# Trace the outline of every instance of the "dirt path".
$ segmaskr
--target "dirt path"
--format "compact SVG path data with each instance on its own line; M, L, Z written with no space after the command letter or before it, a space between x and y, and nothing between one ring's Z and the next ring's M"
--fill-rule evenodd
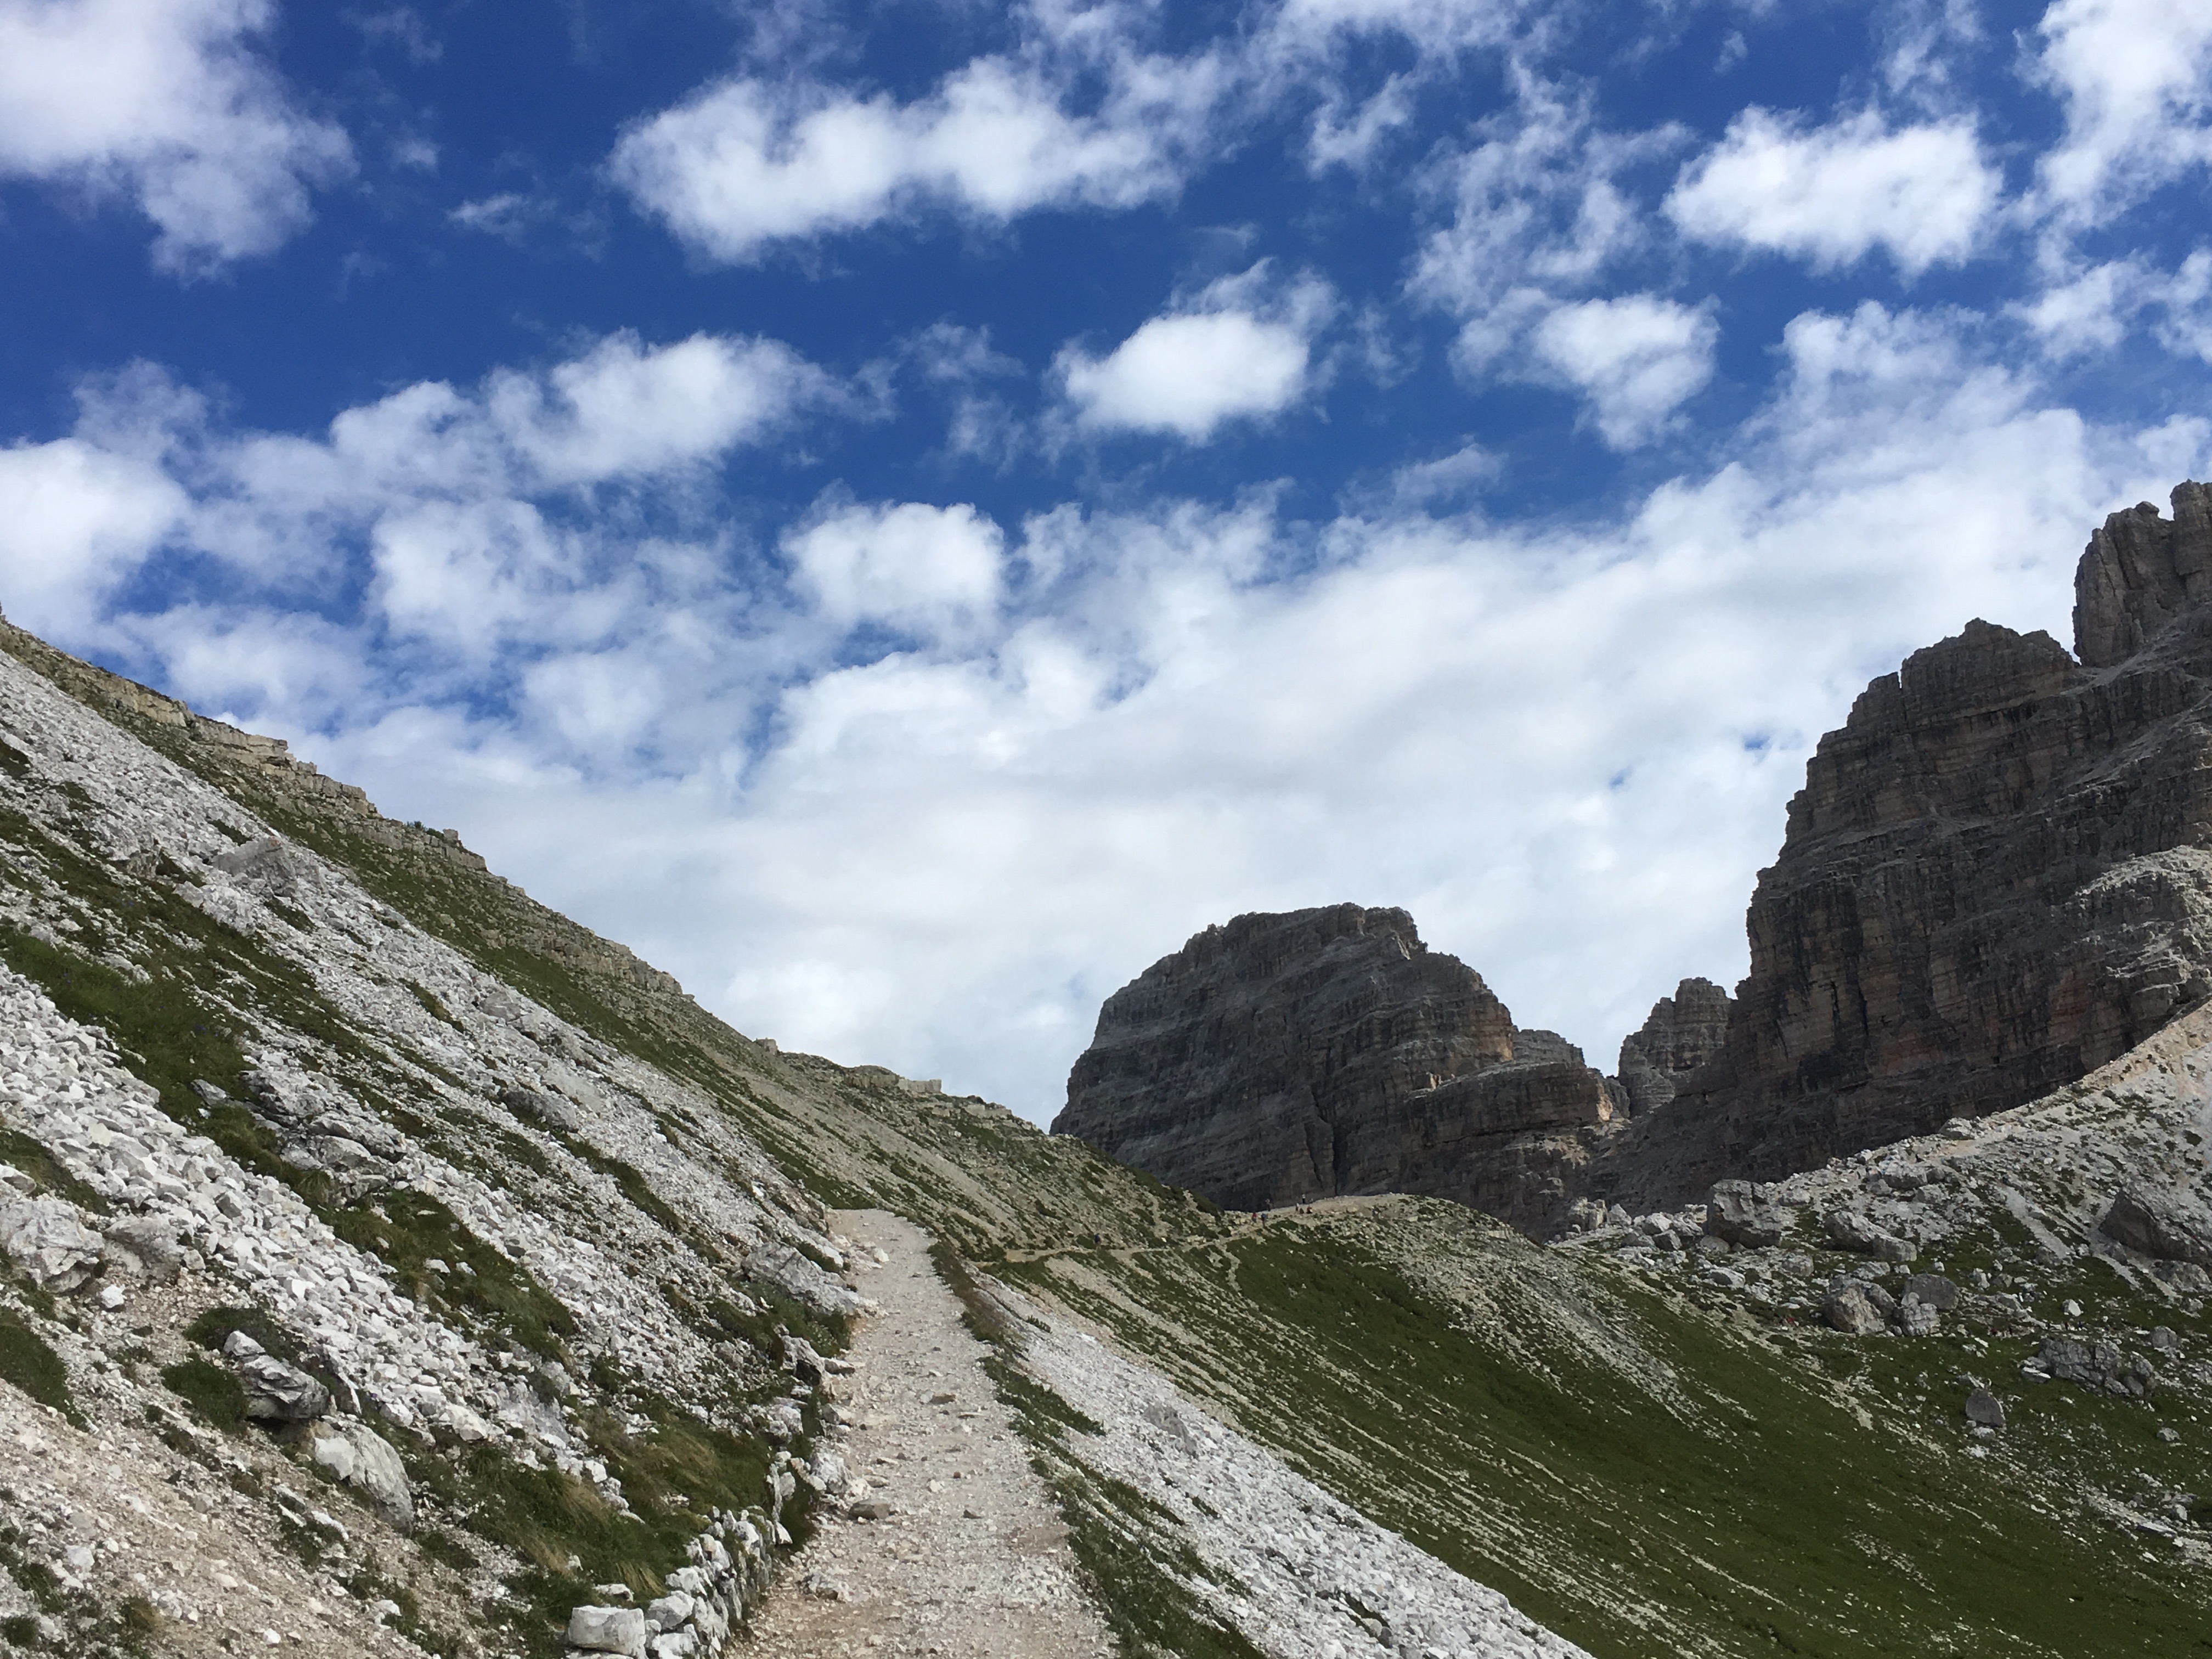
M878 1520L826 1519L753 1625L753 1652L776 1659L843 1659L844 1656L961 1655L963 1659L1106 1659L1115 1650L1103 1621L1079 1586L1059 1515L981 1365L987 1351L961 1324L959 1306L927 1259L927 1237L908 1222L879 1211L840 1212L833 1224L855 1244L863 1293L879 1304L847 1356L858 1369L837 1382L837 1401L858 1425L830 1437L854 1478L868 1485L860 1502L887 1504L891 1514Z

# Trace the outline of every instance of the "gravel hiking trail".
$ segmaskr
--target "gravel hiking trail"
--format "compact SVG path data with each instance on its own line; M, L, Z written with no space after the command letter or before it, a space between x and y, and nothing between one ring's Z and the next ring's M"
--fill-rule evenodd
M930 1262L927 1236L910 1223L880 1211L839 1212L832 1225L851 1241L863 1292L877 1304L845 1355L856 1370L835 1380L836 1401L855 1425L827 1437L828 1448L843 1457L857 1490L844 1504L824 1503L817 1535L788 1566L781 1587L752 1622L753 1653L775 1659L842 1659L845 1656L945 1655L968 1659L1108 1659L1115 1650L1103 1620L1079 1584L1059 1513L982 1367L988 1351L962 1324L960 1306ZM844 1517L854 1506L888 1505L888 1516L870 1520Z

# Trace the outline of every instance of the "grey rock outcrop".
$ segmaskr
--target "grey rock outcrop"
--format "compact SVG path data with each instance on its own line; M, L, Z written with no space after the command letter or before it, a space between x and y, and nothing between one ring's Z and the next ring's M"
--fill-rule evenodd
M1079 1135L1115 1158L1237 1208L1265 1209L1340 1194L1405 1191L1454 1198L1536 1231L1562 1220L1574 1174L1616 1107L1616 1093L1571 1044L1550 1032L1522 1031L1473 969L1425 945L1405 911L1346 904L1285 914L1251 914L1202 932L1105 1001L1092 1044L1076 1062L1054 1133Z
M414 1516L411 1490L404 1463L389 1443L363 1425L355 1424L341 1431L333 1427L313 1436L310 1449L313 1458L340 1480L359 1491L403 1529L412 1526Z
M644 1659L647 1632L645 1612L634 1607L582 1606L573 1610L565 1637L570 1647L589 1652L624 1656L626 1659Z
M1730 1179L1716 1184L1707 1200L1705 1232L1735 1245L1759 1248L1778 1244L1790 1225L1790 1218L1783 1209L1768 1200L1750 1182Z
M1918 1273L1909 1276L1905 1284L1904 1294L1939 1312L1949 1312L1960 1306L1960 1292L1956 1284L1946 1276L1935 1273Z
M2085 1342L2059 1337L2044 1341L2034 1361L2049 1377L2120 1396L2138 1398L2148 1397L2156 1387L2156 1370L2142 1357L2128 1355L2114 1343L2100 1340Z
M2100 1225L2109 1237L2147 1255L2212 1267L2212 1212L2187 1195L2141 1185L2130 1185L2118 1192Z
M791 1244L770 1242L756 1249L746 1261L744 1271L747 1279L775 1290L823 1317L848 1317L860 1310L858 1294Z
M105 1255L109 1263L162 1285L174 1281L181 1270L184 1257L173 1224L155 1217L137 1216L123 1218L108 1227L105 1234Z
M224 1342L221 1352L230 1363L246 1394L247 1415L258 1419L303 1423L322 1417L331 1408L330 1391L313 1376L264 1350L259 1343L241 1331L233 1331Z
M82 1224L74 1206L56 1198L34 1198L0 1202L0 1245L35 1285L48 1291L66 1292L78 1289L99 1270L102 1255L102 1239Z
M1885 1260L1900 1262L1911 1261L1917 1253L1910 1243L1877 1227L1864 1215L1851 1209L1840 1209L1832 1212L1826 1222L1829 1239L1837 1249L1877 1256Z
M1884 1329L1887 1322L1886 1312L1876 1301L1875 1288L1853 1280L1844 1280L1831 1287L1823 1299L1820 1316L1829 1327L1849 1334L1871 1334Z

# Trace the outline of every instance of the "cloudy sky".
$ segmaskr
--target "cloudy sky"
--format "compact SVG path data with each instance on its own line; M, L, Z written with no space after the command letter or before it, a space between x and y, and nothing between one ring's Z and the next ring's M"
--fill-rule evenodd
M450 826L539 896L636 947L744 1030L1052 1113L1103 995L1211 921L1340 900L1403 906L1532 1024L1562 1030L1601 1062L1680 976L1741 974L1743 908L1813 745L1870 677L1977 616L2067 638L2072 563L2100 516L2212 468L2212 0L1761 4L1756 1L1251 0L1247 3L438 0L398 9L256 0L0 0L0 606L51 640L293 744L400 817Z

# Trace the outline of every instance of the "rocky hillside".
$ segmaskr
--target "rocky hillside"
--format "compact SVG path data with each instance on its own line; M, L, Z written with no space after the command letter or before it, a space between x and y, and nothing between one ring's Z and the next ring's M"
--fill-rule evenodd
M565 1638L665 1656L718 1653L835 1492L813 1470L840 1428L826 1390L859 1301L826 1204L886 1203L969 1249L1083 1236L1137 1242L1218 1230L1214 1212L978 1101L749 1041L696 1009L672 979L530 901L447 835L391 821L273 743L211 721L8 629L0 664L0 1652L238 1651L264 1641L324 1653L557 1654Z
M2212 1012L2194 1013L2118 1062L2045 1099L1771 1183L1729 1182L1698 1205L1607 1218L1547 1249L1454 1204L1401 1197L1331 1200L1212 1242L1139 1251L1011 1252L992 1269L1033 1299L1149 1362L1243 1434L1594 1655L1893 1656L2212 1654L2212 1217L2201 1199L2212 1141ZM1207 1507L1172 1486L1162 1498L1169 1543L1204 1534ZM1050 1455L1109 1460L1116 1449L1063 1426ZM1411 1597L1377 1611L1412 1634L1425 1613Z
M1235 1208L1259 1210L1346 1194L1407 1192L1444 1195L1536 1229L1563 1219L1570 1187L1622 1097L1553 1033L1519 1030L1477 973L1454 957L1428 950L1406 912L1346 904L1284 915L1249 915L1204 931L1107 1000L1091 1045L1077 1061L1054 1133L1081 1137L1120 1160Z

